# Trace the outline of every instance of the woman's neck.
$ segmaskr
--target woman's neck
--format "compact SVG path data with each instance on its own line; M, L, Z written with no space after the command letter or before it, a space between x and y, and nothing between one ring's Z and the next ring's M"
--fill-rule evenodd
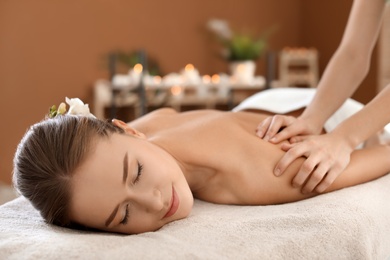
M175 160L182 171L187 181L192 192L195 193L200 190L201 190L217 175L217 171L211 167L207 166L203 163L197 161L198 156L190 150L183 152L178 146L182 146L181 141L179 144L173 140L164 141L165 138L155 136L150 138L148 140L162 149L166 152Z
M205 126L204 122L209 120L213 115L220 114L220 112L205 110L182 113L178 113L171 109L166 108L151 112L151 113L130 123L130 126L144 133L149 141L160 147L175 159L185 176L192 191L196 191L201 189L213 179L217 174L216 166L213 159L206 156L207 152L205 149L208 149L211 144L204 142L204 138L209 135L209 128Z

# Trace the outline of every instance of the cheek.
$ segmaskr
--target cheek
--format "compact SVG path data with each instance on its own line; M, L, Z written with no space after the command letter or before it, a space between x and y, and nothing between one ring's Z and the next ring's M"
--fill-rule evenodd
M123 232L129 234L136 234L148 232L152 232L157 230L164 226L164 225L168 223L164 223L160 221L156 221L153 217L143 216L136 217L134 216L132 221L131 222L131 226L124 228L126 230L122 230L119 232Z
M175 180L181 177L179 175L183 175L180 168L177 164L175 160L166 153L159 150L154 150L153 153L149 153L150 156L144 158L145 169L150 168L151 175L152 173L155 178L162 180Z

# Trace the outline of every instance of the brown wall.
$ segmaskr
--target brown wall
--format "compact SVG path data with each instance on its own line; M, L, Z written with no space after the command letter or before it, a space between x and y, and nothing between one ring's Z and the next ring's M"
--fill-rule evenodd
M205 28L206 20L214 17L226 19L236 28L251 28L258 33L275 24L279 30L270 38L270 48L276 51L285 46L312 46L318 48L321 55L320 63L321 73L340 40L352 0L333 0L323 1L301 0L199 0L195 1L185 0L154 1L114 0L53 1L49 0L1 0L0 5L0 96L2 100L0 104L1 131L0 138L0 181L10 182L13 156L17 144L28 126L41 119L52 104L59 104L66 97L79 97L91 103L92 95L92 85L96 79L109 77L102 56L113 50L134 50L142 48L158 61L164 73L175 72L191 62L203 73L209 74L227 70L226 63L216 55L214 46ZM369 91L358 96L365 103L373 94ZM264 74L264 60L259 60L257 73ZM373 81L369 81L368 85L372 85Z

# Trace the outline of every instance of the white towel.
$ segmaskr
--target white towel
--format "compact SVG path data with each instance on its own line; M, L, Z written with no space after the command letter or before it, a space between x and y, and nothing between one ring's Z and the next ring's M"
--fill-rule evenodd
M170 223L158 231L131 236L103 233L74 231L45 224L39 214L25 198L21 197L0 207L0 259L298 259L387 259L390 255L390 175L371 182L318 196L310 199L282 205L250 206L218 205L196 200L191 214L188 218Z
M306 107L311 101L316 93L316 89L302 88L278 88L274 89L269 89L253 95L246 99L233 109L233 111L240 111L248 109L257 109L267 111L278 114L283 114L297 110ZM363 108L364 105L352 99L348 99L327 121L324 126L324 129L328 132L332 131L337 125Z
M278 114L284 114L307 106L311 101L315 93L315 89L293 88L276 88L262 91L251 96L246 99L233 109L233 111L239 111L247 109L257 109L272 112Z

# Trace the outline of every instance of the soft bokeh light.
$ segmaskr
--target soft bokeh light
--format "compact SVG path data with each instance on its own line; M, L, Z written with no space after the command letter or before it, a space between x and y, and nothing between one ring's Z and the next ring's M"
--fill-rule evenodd
M213 84L217 84L220 83L220 76L218 74L214 74L213 76L212 74L211 81Z
M173 86L171 88L171 94L174 96L179 96L182 92L182 87L177 85Z
M210 75L203 75L202 78L203 83L205 84L209 84L211 82L211 78Z
M159 75L155 76L154 75L153 80L154 84L160 84L162 80L161 76L157 76Z
M195 69L193 64L187 64L185 67L185 71L193 71Z
M245 72L246 68L245 69L245 64L240 64L237 66L237 70L240 74L241 73Z
M133 67L133 68L135 72L140 73L143 71L143 67L142 64L138 63Z

